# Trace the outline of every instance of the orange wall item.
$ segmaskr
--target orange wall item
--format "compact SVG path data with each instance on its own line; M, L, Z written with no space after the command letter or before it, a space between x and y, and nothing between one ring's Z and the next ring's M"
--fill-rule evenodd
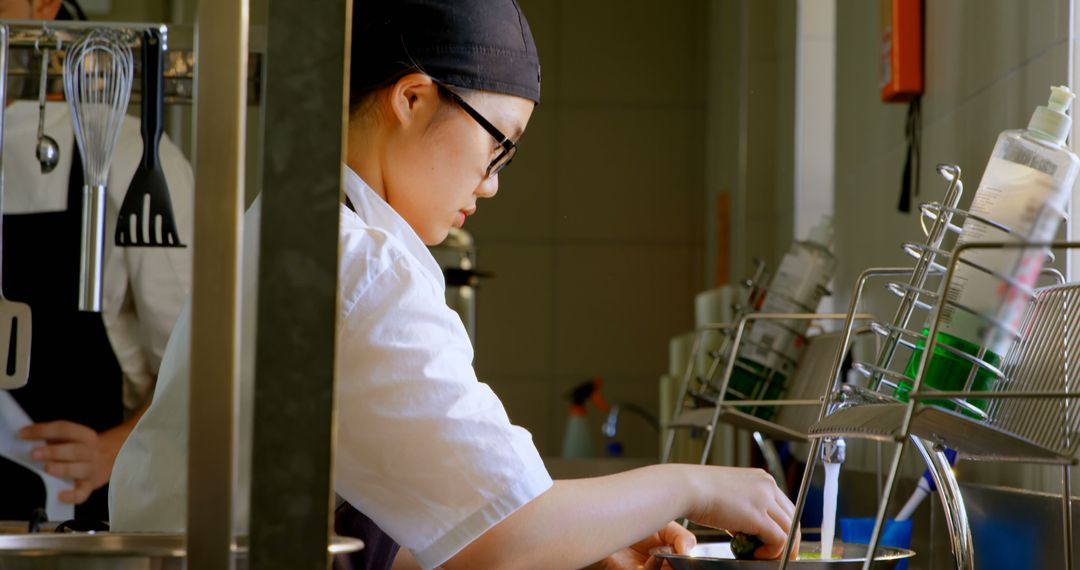
M924 86L923 77L922 22L922 0L880 0L880 29L881 33L880 74L881 99L886 102L907 102L922 94Z

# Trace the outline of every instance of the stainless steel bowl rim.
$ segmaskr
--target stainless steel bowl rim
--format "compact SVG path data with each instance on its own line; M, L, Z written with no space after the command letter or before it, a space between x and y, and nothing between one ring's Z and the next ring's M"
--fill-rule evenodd
M122 558L127 557L181 558L186 556L186 535L178 533L122 533L100 532L96 533L49 533L0 535L0 557L18 556L23 557L69 556L112 557ZM363 542L354 538L333 536L328 545L328 553L335 554L353 552L363 548ZM237 554L247 553L247 536L240 536L232 546L232 551Z
M733 559L702 556L692 556L674 553L671 546L662 546L651 550L650 554L663 559L707 561L737 562ZM899 560L912 557L916 554L913 550L882 546L877 548L877 555L873 560L878 561L886 561ZM819 563L864 562L864 558L860 558L804 559L793 560L791 564L808 563ZM816 553L820 551L806 548L811 545L819 545L819 543L813 543L803 542L799 552ZM836 542L834 546L860 546L864 547L868 545L856 544L848 545L844 543ZM769 560L755 560L740 561L743 562L772 562Z

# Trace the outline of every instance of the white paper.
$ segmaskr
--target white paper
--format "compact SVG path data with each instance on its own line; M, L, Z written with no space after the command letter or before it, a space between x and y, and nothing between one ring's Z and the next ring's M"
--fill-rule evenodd
M5 457L37 473L43 480L46 490L46 512L51 521L65 521L74 518L74 505L59 502L59 493L73 487L72 482L44 473L44 462L31 460L32 449L39 446L40 442L22 440L18 435L19 431L33 422L7 390L0 390L0 455ZM2 489L0 492L12 492L12 489Z

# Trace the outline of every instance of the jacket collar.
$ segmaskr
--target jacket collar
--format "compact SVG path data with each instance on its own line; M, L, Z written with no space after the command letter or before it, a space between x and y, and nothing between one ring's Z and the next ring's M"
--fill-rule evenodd
M402 243L407 251L421 263L441 287L446 287L442 270L427 247L407 222L380 196L349 167L343 164L342 169L342 179L345 192L352 204L357 215L369 226L386 232Z

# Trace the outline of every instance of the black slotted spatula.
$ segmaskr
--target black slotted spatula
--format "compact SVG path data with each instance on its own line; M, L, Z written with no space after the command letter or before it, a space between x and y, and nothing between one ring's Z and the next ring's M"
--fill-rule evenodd
M162 73L164 48L160 30L149 30L143 33L141 58L142 114L141 131L143 142L143 156L121 205L116 229L115 245L125 247L137 246L148 247L185 247L179 236L173 211L171 199L158 152L163 129L163 84Z

